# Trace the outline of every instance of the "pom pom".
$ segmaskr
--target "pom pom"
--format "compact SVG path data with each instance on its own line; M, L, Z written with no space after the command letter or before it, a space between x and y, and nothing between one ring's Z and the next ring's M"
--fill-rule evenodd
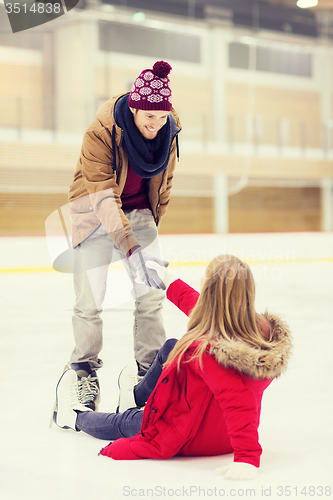
M164 61L158 61L154 64L153 69L153 73L160 78L166 78L170 72L172 68L171 65Z

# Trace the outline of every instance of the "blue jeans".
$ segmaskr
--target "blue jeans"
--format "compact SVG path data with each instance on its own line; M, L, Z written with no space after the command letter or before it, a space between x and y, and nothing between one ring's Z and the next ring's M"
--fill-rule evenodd
M137 434L140 430L142 422L143 412L140 408L131 408L122 413L83 412L78 412L76 426L77 430L81 430L94 437L105 440L115 440L122 437L131 437ZM143 407L154 389L158 379L162 372L164 362L165 363L170 352L176 343L178 339L168 339L159 351L147 373L144 377L134 388L134 392L135 400L138 406Z

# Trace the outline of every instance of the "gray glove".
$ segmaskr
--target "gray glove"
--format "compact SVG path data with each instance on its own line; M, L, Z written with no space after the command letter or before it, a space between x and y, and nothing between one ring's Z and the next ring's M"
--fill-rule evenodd
M138 275L142 282L146 285L151 287L160 289L165 290L166 288L158 272L153 268L145 266L148 261L156 262L159 266L163 267L167 267L169 263L150 254L146 252L140 248L137 248L131 255L128 260L131 264L135 266Z
M172 282L176 281L179 277L177 273L168 268L167 269L163 267L162 267L155 262L149 261L146 262L146 267L150 269L155 269L155 270L163 283L165 285L166 289L169 287Z

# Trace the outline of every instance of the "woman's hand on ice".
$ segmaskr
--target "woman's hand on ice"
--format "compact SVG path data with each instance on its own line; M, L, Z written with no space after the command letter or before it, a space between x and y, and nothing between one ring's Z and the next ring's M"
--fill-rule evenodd
M224 478L227 479L241 480L245 479L254 479L258 472L258 468L250 464L241 462L234 462L230 464L216 469L215 468L216 475L224 475Z

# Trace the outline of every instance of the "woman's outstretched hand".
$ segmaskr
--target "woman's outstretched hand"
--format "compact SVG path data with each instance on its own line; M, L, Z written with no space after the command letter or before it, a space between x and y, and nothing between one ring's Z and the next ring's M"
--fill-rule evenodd
M131 264L134 265L137 275L139 279L138 283L142 283L148 286L159 289L165 290L166 288L162 278L160 276L163 269L167 267L169 263L152 255L138 247L129 257L128 259Z
M151 261L147 261L146 265L147 267L148 268L156 271L161 281L162 281L166 288L174 281L178 279L178 274L174 271L171 270L167 267L158 266L155 262Z
M174 281L178 279L177 273L171 270L165 266L161 266L158 262L155 262L151 260L147 260L146 264L146 268L155 272L158 277L159 283L160 283L159 288L163 289L167 289L170 284ZM145 284L139 276L134 280L139 284Z
M224 479L244 480L248 479L254 479L258 472L258 468L250 464L241 462L234 462L230 464L216 469L215 468L216 475L224 475Z

